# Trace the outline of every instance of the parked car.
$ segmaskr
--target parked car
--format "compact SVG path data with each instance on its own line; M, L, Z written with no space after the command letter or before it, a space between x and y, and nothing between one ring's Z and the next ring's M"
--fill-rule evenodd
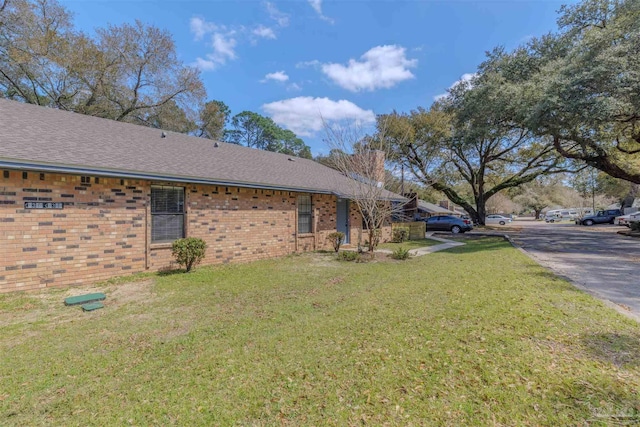
M608 223L610 224L614 224L615 218L622 215L621 209L609 209L607 210L600 210L594 215L585 216L580 222L581 225L590 226L596 224L604 224Z
M477 226L478 225L476 221L472 220L468 215L461 215L460 218L464 220L469 220L470 222L473 226Z
M628 214L616 217L613 222L617 225L620 225L629 227L631 221L640 221L640 212L636 212L634 213Z
M449 231L455 234L459 233L463 233L467 231L471 231L473 227L472 223L469 219L465 219L449 215L442 215L438 216L433 216L426 219L426 231Z
M488 215L485 219L485 224L489 225L490 224L495 224L504 225L508 223L512 222L511 218L505 216L499 215L493 214L495 215Z

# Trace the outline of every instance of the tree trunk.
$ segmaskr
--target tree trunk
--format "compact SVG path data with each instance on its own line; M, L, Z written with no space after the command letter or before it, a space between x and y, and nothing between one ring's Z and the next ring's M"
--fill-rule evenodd
M534 215L535 215L534 219L540 219L540 214L541 216L542 209L534 209Z
M480 200L477 204L476 212L477 218L477 223L480 225L485 225L486 211L485 201L483 199L481 203Z
M475 199L476 203L476 216L477 216L476 220L477 224L481 225L485 225L486 211L486 200L482 191L478 191L478 195Z

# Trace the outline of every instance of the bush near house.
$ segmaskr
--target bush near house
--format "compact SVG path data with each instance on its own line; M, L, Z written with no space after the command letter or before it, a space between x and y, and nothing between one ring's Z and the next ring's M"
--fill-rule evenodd
M172 254L175 258L178 264L185 267L186 272L190 272L194 266L201 262L205 255L207 246L206 242L199 238L187 238L179 239L173 242L172 247Z
M409 229L407 228L395 228L393 231L392 238L392 242L395 243L402 243L405 241L409 238Z
M354 251L343 251L338 253L338 259L342 261L356 261L360 258L360 254Z
M327 240L330 241L336 253L340 251L339 250L341 246L345 239L345 234L342 232L332 232L334 233L330 233L327 237Z

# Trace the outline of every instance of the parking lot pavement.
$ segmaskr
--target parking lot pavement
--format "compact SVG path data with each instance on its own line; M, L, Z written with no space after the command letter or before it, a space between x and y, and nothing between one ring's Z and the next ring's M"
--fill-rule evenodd
M508 235L516 245L522 248L537 262L571 281L577 286L599 298L612 303L622 312L640 320L640 239L616 234L623 227L611 225L582 226L567 222L550 224L538 221L515 221L510 228L504 228L504 233Z

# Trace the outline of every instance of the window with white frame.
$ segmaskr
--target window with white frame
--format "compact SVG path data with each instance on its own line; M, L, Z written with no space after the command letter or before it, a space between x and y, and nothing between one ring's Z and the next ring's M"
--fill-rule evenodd
M183 187L157 186L151 186L151 215L152 219L151 230L151 241L154 243L171 242L177 239L185 237L184 222L185 215L184 210L185 191Z
M312 204L310 195L302 195L298 197L298 233L312 233Z

